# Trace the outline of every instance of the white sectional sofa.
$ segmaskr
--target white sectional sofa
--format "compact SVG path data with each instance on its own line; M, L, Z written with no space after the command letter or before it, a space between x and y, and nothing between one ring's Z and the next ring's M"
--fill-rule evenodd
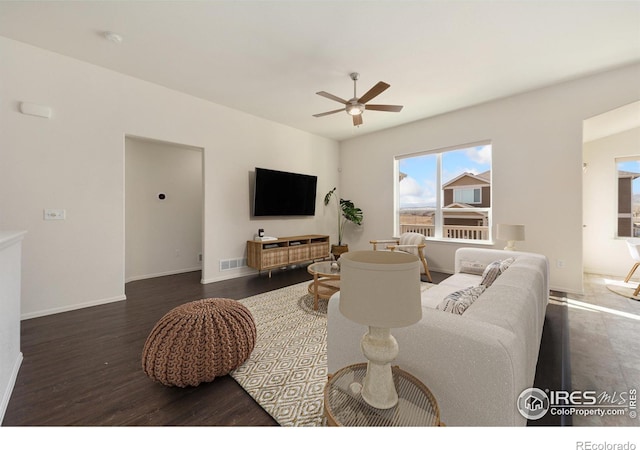
M517 411L517 398L524 389L533 386L540 343L549 293L548 281L549 267L547 257L538 254L488 249L462 248L455 253L455 274L437 285L422 291L422 303L423 317L419 323L405 328L392 329L392 333L399 343L399 355L393 363L417 377L431 390L439 404L442 421L448 426L526 426L526 419ZM347 319L339 311L339 292L329 300L327 348L328 370L330 374L348 365L365 360L360 348L360 340L367 328ZM467 273L469 264L484 267L495 261L504 261L511 257L515 260L498 277L461 315L436 309L448 294L480 283L482 275Z

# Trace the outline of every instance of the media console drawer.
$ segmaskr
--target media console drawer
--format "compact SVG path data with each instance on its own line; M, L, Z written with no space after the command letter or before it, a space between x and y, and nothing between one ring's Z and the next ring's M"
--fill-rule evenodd
M264 268L277 267L288 263L289 257L287 248L278 248L272 249L264 250L262 254L262 260Z
M294 247L289 247L289 263L306 261L310 259L310 250L309 245L298 245Z
M329 241L324 242L312 242L309 247L309 259L318 259L328 257L330 249Z

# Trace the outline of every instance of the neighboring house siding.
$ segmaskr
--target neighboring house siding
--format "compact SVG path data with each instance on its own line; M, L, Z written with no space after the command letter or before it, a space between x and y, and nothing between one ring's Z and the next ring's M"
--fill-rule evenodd
M453 203L453 189L445 189L444 192L444 205L449 205Z
M618 178L618 213L629 214L633 211L631 209L632 207L632 189L631 185L632 179L630 178Z
M618 218L618 236L624 237L628 237L632 235L632 227L631 218L629 217L627 218Z
M477 206L484 207L490 207L491 205L491 190L490 186L484 186L486 187L482 187L482 203Z
M461 226L482 226L482 220L480 219L474 219L454 218L445 218L445 225L449 225L454 226L458 225Z
M623 237L629 237L633 236L632 217L631 218L632 208L632 178L628 177L620 177L618 180L618 236Z

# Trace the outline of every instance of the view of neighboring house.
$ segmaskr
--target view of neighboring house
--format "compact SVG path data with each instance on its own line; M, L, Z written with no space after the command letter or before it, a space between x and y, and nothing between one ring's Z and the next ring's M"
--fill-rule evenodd
M476 175L466 171L443 185L444 204L446 209L491 208L491 199L490 170ZM485 211L444 211L444 225L472 227L488 227L488 213Z
M640 237L640 206L634 198L633 189L633 181L640 177L640 173L631 172L622 170L618 170L618 206L617 229L617 235L620 237Z
M443 184L443 199L442 203L443 225L443 237L455 239L465 239L484 240L488 239L489 227L489 209L491 205L491 170L476 174L464 172ZM434 232L435 226L434 218L436 207L424 207L420 208L400 208L400 232L417 232L429 237L435 236ZM406 174L400 173L400 181L405 178Z

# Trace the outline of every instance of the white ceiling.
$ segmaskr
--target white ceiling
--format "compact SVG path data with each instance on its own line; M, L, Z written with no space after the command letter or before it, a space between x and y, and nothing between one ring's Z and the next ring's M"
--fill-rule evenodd
M583 142L588 142L625 131L640 127L640 101L637 101L587 119L583 122Z
M0 35L86 61L318 135L341 140L581 76L640 61L640 1L414 1L313 0L299 1L233 1L40 1L0 1ZM340 108L340 104L314 94L323 90L349 100L354 90L348 73L359 72L358 97L381 79L392 86L370 103L405 105L400 113L366 111L362 127L354 128L346 112L318 118L311 115ZM117 45L102 38L105 30L122 34L123 42Z

